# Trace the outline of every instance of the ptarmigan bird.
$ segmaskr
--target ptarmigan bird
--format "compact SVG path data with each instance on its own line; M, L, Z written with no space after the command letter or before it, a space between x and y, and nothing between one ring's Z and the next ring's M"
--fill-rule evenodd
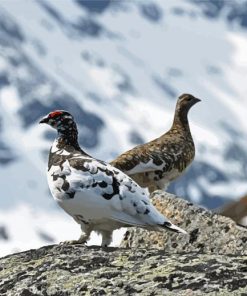
M47 175L49 187L54 198L60 206L80 224L83 233L78 241L73 241L73 243L85 243L88 239L92 231L96 231L102 235L102 246L107 246L111 243L113 230L121 227L132 226L136 226L152 230L159 231L163 229L168 229L177 232L186 233L185 231L174 225L153 206L142 188L137 185L132 179L119 170L104 162L93 158L83 151L78 144L78 136L77 127L71 114L65 111L55 111L50 113L39 122L45 123L58 130L58 135L50 150Z
M247 195L246 195L241 198L237 200L215 210L215 212L219 214L230 218L236 222L237 223L241 224L245 221L242 220L246 217L247 217Z
M189 94L183 94L178 99L176 106L174 118L172 126L169 131L160 137L150 142L138 146L124 153L111 162L111 165L119 169L129 176L142 187L147 187L150 193L158 189L165 190L171 181L180 176L191 163L193 161L195 154L195 149L193 139L191 134L187 115L190 108L201 100Z

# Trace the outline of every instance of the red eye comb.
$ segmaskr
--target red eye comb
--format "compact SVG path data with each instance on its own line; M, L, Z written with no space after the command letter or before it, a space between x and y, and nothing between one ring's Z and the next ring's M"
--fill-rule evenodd
M60 111L55 111L49 114L50 119L51 118L55 117L62 114L62 112Z

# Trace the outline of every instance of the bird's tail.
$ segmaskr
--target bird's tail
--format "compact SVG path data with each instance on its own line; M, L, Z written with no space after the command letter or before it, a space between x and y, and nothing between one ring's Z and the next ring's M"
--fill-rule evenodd
M170 230L171 231L179 233L188 234L186 231L179 227L175 225L168 221L166 221L162 224L159 224L159 227Z

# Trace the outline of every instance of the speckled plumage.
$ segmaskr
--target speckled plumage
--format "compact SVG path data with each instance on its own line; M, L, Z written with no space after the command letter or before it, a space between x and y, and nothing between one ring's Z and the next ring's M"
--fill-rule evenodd
M137 226L151 230L155 230L159 231L165 228L177 232L187 233L174 225L156 210L143 190L129 177L119 170L104 162L93 158L82 150L79 145L77 139L77 128L72 116L67 111L54 111L39 122L46 123L58 130L58 136L51 148L49 158L47 175L49 187L54 198L59 205L80 224L83 234L78 241L74 241L74 243L83 243L87 241L90 235L93 230L102 234L102 245L106 246L110 244L113 230L125 226Z
M191 163L193 161L195 154L195 149L193 139L191 135L189 124L187 116L189 109L200 100L188 94L183 94L178 99L175 112L173 124L170 130L159 138L145 144L137 146L134 148L124 153L111 162L112 165L127 174L142 187L148 187L150 193L158 189L166 189L170 182L180 176Z

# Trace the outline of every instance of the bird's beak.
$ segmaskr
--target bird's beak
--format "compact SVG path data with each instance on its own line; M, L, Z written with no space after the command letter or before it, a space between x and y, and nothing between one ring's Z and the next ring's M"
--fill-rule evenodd
M42 118L39 122L40 124L43 123L48 123L49 119L48 117L46 117Z
M194 98L195 102L196 103L201 102L201 99L197 98Z

